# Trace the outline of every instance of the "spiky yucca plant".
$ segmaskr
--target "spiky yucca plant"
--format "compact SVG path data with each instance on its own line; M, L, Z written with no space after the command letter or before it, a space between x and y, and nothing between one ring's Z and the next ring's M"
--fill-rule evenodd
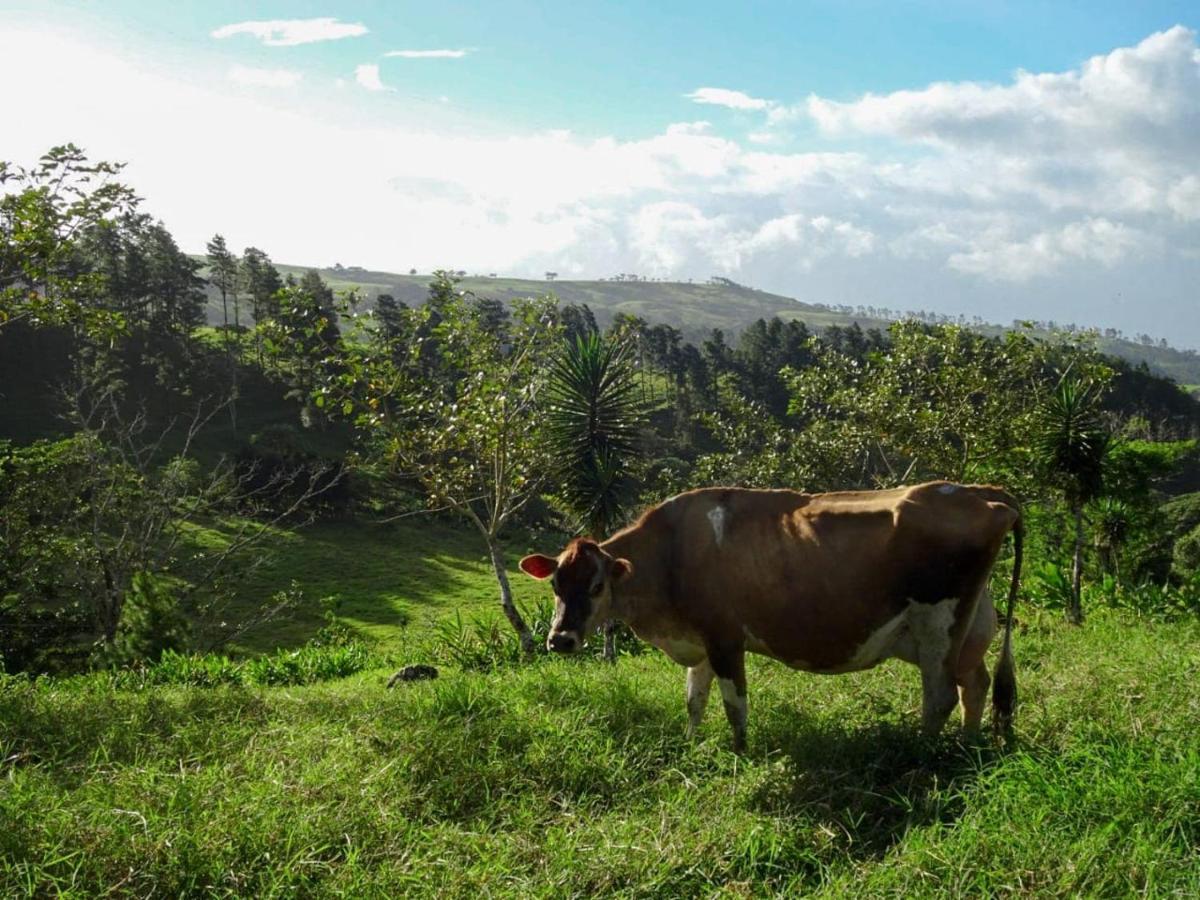
M1101 392L1097 386L1072 373L1066 373L1053 391L1039 405L1030 444L1047 479L1061 490L1070 508L1074 523L1074 543L1072 585L1072 601L1066 612L1068 621L1074 624L1082 624L1081 585L1084 505L1099 497L1103 483L1103 462L1110 443L1110 434L1104 426L1100 413Z
M603 540L626 517L632 490L631 466L637 455L638 429L645 410L636 391L632 344L626 340L606 340L593 331L567 343L554 362L547 390L549 412L545 424L550 453L555 461L554 491L563 507L576 519L577 528ZM605 625L605 657L611 660L615 654L611 626Z

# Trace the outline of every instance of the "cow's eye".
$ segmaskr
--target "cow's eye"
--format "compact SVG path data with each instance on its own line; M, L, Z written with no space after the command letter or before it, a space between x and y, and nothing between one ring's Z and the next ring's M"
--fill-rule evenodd
M597 596L602 590L604 585L603 581L597 583L590 588L590 596Z

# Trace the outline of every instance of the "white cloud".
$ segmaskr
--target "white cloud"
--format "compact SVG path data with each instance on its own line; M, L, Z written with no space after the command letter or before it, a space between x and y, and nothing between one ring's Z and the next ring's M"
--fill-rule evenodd
M723 273L739 281L807 299L980 314L993 320L1027 317L1119 325L1133 334L1174 316L1173 339L1200 347L1200 320L1178 313L1200 279L1200 115L1189 85L1199 63L1193 35L1171 31L1064 73L1016 76L1007 86L936 85L873 108L816 99L802 105L831 111L812 152L794 152L769 122L760 130L772 143L729 137L707 121L676 122L640 139L585 138L567 131L501 130L472 122L470 97L446 107L391 94L386 117L357 118L368 99L309 76L287 91L248 91L226 80L166 75L137 54L104 50L78 39L12 29L0 33L0 83L17 80L48 58L64 61L62 73L6 98L10 118L24 125L5 138L4 157L28 163L53 144L74 140L96 159L128 160L127 178L188 250L197 250L218 229L236 246L260 245L280 261L315 264L335 260L395 271L440 266L538 276L547 269L586 278L626 271L677 279ZM1017 101L1007 95L1026 78L1068 86ZM377 65L365 64L354 73L359 84L386 91ZM1089 125L1081 138L1064 125L1067 107ZM1008 112L974 132L975 117L1007 104ZM1101 305L1119 290L1127 300L1121 307ZM768 120L780 105L749 109ZM196 129L196 121L221 121L222 129ZM1142 126L1108 127L1105 116Z
M1182 178L1168 189L1167 196L1167 204L1179 219L1186 221L1195 221L1200 220L1200 176L1192 174Z
M241 34L248 34L258 38L267 46L290 46L360 36L368 33L368 29L360 23L344 23L333 17L311 18L313 19L249 21L225 25L211 32L211 38L222 39Z
M696 103L720 106L738 110L747 110L752 111L765 110L772 106L771 101L750 96L740 91L718 88L702 87L684 96Z
M358 84L364 88L371 91L384 91L389 89L383 83L381 79L379 66L375 64L361 64L356 67L355 72L355 79Z
M989 85L972 82L937 83L920 90L905 90L883 95L869 94L854 102L842 103L811 96L806 103L809 115L828 136L862 133L887 136L943 148L1011 153L1025 158L1081 152L1092 161L1107 153L1120 157L1113 164L1191 163L1200 133L1200 58L1194 31L1178 26L1146 38L1138 45L1091 58L1078 69L1060 73L1018 72L1010 85Z
M400 50L391 51L384 54L385 57L396 57L410 59L427 59L440 58L457 59L466 56L472 48L462 48L459 49Z
M252 67L234 64L227 72L227 78L234 83L250 86L288 88L296 85L302 80L302 73L286 69L273 69Z
M1092 262L1110 270L1131 255L1154 253L1158 248L1158 240L1136 229L1100 217L1071 223L1060 229L1040 232L1024 240L1012 241L985 236L977 247L969 251L954 253L948 259L949 266L961 272L980 275L990 279L1018 282L1024 282L1036 277L1049 275L1064 265L1074 262Z

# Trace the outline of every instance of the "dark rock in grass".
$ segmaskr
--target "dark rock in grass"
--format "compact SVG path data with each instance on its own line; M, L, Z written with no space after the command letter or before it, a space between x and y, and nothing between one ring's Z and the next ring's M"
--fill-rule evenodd
M392 689L398 682L406 682L433 679L438 677L438 670L434 666L423 664L407 665L395 673L388 681L387 688Z

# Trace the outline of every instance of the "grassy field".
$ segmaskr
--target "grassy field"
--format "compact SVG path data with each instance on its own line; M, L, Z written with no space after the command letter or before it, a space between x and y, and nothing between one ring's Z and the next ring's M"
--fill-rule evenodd
M241 615L264 604L274 592L294 582L304 593L305 603L290 615L250 631L234 649L247 653L265 652L278 647L295 647L310 639L324 623L324 599L336 600L338 617L383 652L401 651L458 611L473 620L498 609L498 590L481 536L443 519L416 517L392 524L374 525L354 521L318 523L300 532L280 530L261 549L265 559L238 586ZM531 607L550 598L546 586L530 580L516 569L516 560L534 549L532 536L522 532L509 536L509 576L520 598ZM216 549L226 542L231 530L214 527L196 535L197 542Z
M615 668L591 659L549 659L484 673L444 669L440 679L386 690L387 667L309 687L117 688L104 675L57 681L0 680L0 895L270 896L949 896L980 895L1195 896L1200 894L1200 708L1200 625L1163 625L1098 610L1080 630L1026 605L1016 642L1022 700L1015 748L961 745L951 733L929 745L914 736L920 689L916 670L898 663L838 678L804 675L755 657L750 670L750 754L741 759L728 752L729 732L715 700L697 744L684 740L683 672L656 652L622 658ZM440 523L403 523L386 528L329 524L289 538L247 587L248 596L296 579L311 599L336 592L352 626L407 661L419 661L435 629L461 606L469 617L493 609L496 595L480 549L469 534ZM273 630L276 642L301 642L320 620L314 608ZM525 580L515 582L521 602L535 604L544 590ZM513 559L537 538L521 535L511 542ZM272 636L260 633L248 649L267 647Z

